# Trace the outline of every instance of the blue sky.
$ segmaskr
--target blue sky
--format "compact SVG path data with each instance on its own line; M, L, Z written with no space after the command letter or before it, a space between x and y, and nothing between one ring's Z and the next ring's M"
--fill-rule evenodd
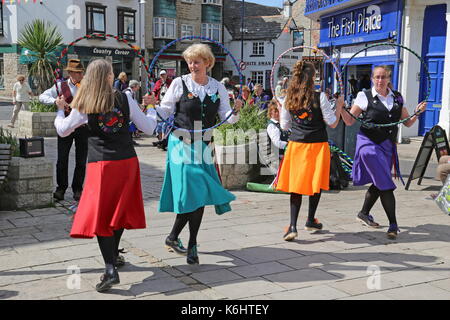
M250 2L259 4L263 5L272 6L280 7L281 9L283 2L283 0L245 0L246 2Z

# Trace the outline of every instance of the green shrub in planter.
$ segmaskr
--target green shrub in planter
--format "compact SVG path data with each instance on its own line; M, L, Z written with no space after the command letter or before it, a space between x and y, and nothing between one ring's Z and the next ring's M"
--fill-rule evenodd
M17 138L11 134L11 132L4 130L0 126L0 144L7 144L11 145L11 152L12 156L19 156L20 154L19 144Z
M35 99L30 102L30 111L33 112L56 112L57 110L56 106L54 104L52 105L46 105L39 102L39 101Z
M256 141L256 136L260 130L267 128L268 119L267 118L267 110L260 110L256 105L247 105L242 107L239 113L240 117L239 121L233 124L223 124L214 130L215 143L219 145L234 145L243 144L251 140ZM232 136L228 138L227 134L232 134Z

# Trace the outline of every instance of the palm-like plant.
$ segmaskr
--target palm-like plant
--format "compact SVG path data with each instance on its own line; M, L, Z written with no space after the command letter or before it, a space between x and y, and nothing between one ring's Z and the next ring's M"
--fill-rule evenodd
M53 52L62 44L63 37L57 29L48 22L47 23L43 20L36 19L30 23L26 24L24 28L21 32L18 41L19 45L29 50L29 54L34 58L28 73L37 80L37 86L40 93L52 85L54 78L53 71L53 67L56 62L56 57Z

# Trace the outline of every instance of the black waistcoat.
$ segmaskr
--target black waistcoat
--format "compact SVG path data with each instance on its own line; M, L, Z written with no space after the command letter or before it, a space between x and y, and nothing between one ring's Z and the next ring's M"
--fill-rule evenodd
M368 103L367 109L363 114L363 120L369 123L384 124L400 121L403 105L400 101L398 92L394 92L394 101L393 108L389 111L377 96L374 98L370 89L364 91L369 102ZM388 139L395 143L398 131L398 126L382 127L371 127L361 126L360 131L375 143L379 144Z
M202 103L200 98L189 91L183 79L182 81L183 87L183 94L180 99L180 100L176 105L176 110L174 119L174 123L177 127L190 130L196 130L209 128L215 125L219 107L220 105L220 98L218 92L212 96L206 95ZM191 140L203 137L200 133L190 133L191 137ZM205 134L203 138L206 142L211 140L211 134ZM194 129L194 122L198 123ZM187 133L182 133L183 137ZM201 123L201 128L198 124ZM180 136L181 138L181 131Z
M132 144L132 139L128 130L130 118L130 112L127 98L125 94L118 92L115 93L114 107L112 111L104 114L88 114L88 125L90 133L88 140L88 162L119 160L128 159L136 156L134 148Z
M290 133L290 132L286 130L286 131L281 129L281 126L279 122L275 122L271 120L269 120L269 123L271 123L277 127L280 132L280 140L283 141L288 141ZM267 140L267 150L271 150L272 144L272 142L269 135L267 134L268 139ZM284 149L280 150L279 151L280 155L284 154ZM279 149L274 146L272 146L276 149Z
M320 92L314 92L314 106L311 106L307 109L301 109L297 111L291 111L292 124L291 133L289 139L291 141L307 143L326 142L328 141L328 137L325 124L320 106Z

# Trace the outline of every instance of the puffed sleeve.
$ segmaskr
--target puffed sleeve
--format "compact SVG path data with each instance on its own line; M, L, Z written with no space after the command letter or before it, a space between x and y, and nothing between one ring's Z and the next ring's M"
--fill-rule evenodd
M280 116L280 125L283 131L284 130L288 130L290 129L292 124L292 120L290 112L285 108L285 99L281 99L283 100L280 100L282 104Z
M330 125L336 122L336 117L335 113L332 109L332 107L324 92L321 92L320 97L320 106L322 113L324 121L329 125Z
M218 111L219 116L221 120L222 121L227 118L229 114L233 112L233 111L230 105L230 101L228 92L225 87L222 83L218 82L219 93L220 97L220 105ZM227 123L236 123L239 119L239 114L235 115L233 113L227 121Z
M357 105L361 110L365 111L367 110L368 102L366 94L362 91L358 92L357 96L353 103L353 105Z
M66 118L63 110L58 110L57 115L54 122L55 127L57 132L60 137L66 137L76 130L75 129L88 122L88 118L86 114L80 113L77 109L73 109Z
M181 76L172 81L172 82L159 106L156 107L156 111L157 111L159 115L165 119L169 118L174 112L175 114L176 104L180 99L183 94L183 86Z

